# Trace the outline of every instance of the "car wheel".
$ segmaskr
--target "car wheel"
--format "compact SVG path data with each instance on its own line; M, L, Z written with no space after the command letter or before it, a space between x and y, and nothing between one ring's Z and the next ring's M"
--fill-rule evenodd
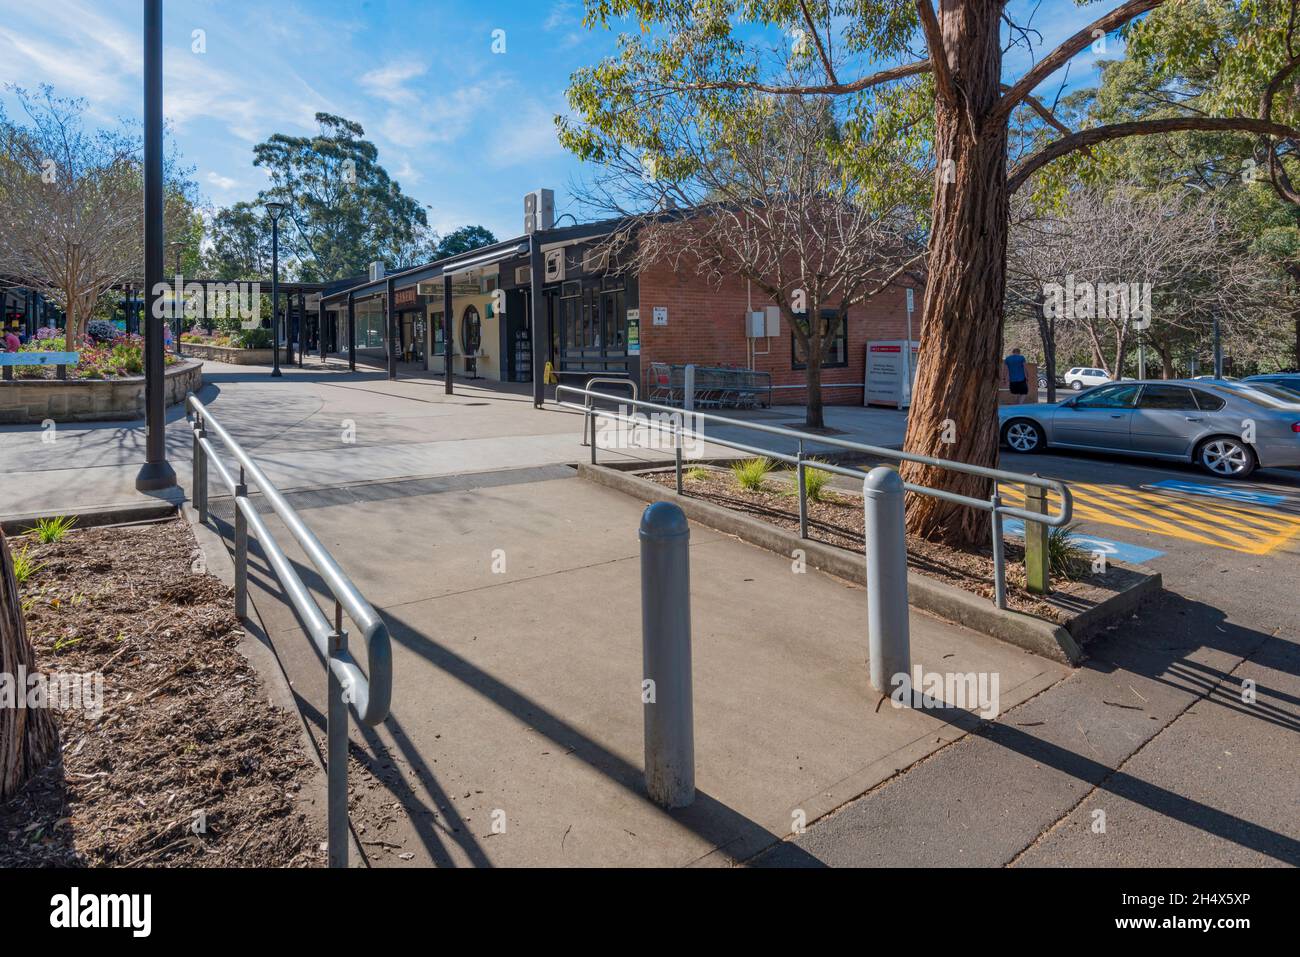
M1197 464L1204 470L1213 475L1228 478L1246 478L1256 469L1257 461L1254 451L1249 445L1235 438L1221 436L1208 439L1198 447L1196 457Z
M1034 422L1023 419L1018 419L1010 422L1003 429L1003 440L1012 451L1019 453L1032 453L1040 450L1046 442L1041 428Z
M1074 391L1081 391L1083 387L1081 380L1075 380L1069 383L1070 388Z

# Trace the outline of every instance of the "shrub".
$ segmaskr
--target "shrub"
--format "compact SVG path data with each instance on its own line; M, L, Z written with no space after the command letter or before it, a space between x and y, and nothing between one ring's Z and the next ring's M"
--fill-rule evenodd
M242 330L233 337L240 347L246 349L267 349L272 347L272 338L270 330L261 327L247 330Z
M733 474L741 488L750 491L763 491L766 476L773 470L774 463L764 456L751 459L735 463L731 466Z
M710 470L706 467L702 465L694 465L687 469L684 473L685 478L692 481L702 481L707 479Z
M108 371L116 375L127 376L136 376L143 375L144 371L142 347L126 343L122 343L113 346L106 363Z
M112 321L97 319L89 322L86 329L86 335L92 341L98 343L108 343L125 334Z

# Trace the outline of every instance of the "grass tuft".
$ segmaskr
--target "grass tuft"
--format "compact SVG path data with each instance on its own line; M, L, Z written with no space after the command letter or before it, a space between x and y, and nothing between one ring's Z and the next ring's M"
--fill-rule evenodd
M833 473L806 465L804 471L804 480L808 499L815 502L825 502L831 497L828 487L829 483L833 477Z
M760 491L764 489L766 476L774 469L774 463L766 457L757 457L732 464L731 468L735 479L742 489L750 491Z
M1072 581L1082 578L1091 566L1088 553L1075 542L1076 525L1050 528L1047 543L1049 568L1052 575L1058 575Z
M45 544L57 543L62 540L75 524L76 519L72 517L61 516L57 517L38 520L35 527L31 531L40 543Z
M28 554L28 547L24 547L22 551L15 551L12 556L16 582L21 586L42 567L43 563L35 562Z

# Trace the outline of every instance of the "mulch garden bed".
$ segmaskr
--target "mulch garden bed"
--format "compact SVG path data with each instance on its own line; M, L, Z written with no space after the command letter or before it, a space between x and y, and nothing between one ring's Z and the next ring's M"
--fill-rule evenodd
M1075 581L1053 576L1053 592L1046 596L1030 593L1026 587L1023 545L1007 540L1005 547L1008 608L1059 623L1112 594L1122 577L1127 582L1128 574L1113 568L1102 574L1093 574L1090 568ZM689 473L684 478L684 494L750 515L784 529L798 533L798 500L792 471L771 472L762 491L742 490L730 472L703 466L703 474ZM962 551L908 535L907 544L909 568L991 600L994 596L991 543L973 551ZM840 489L826 490L823 501L808 501L809 538L813 540L861 553L865 545L864 528L865 520L861 496ZM642 477L668 487L676 487L673 470L642 473Z
M323 833L315 833L299 796L313 773L296 716L270 705L253 668L239 650L243 628L233 612L233 591L195 563L200 553L187 523L180 520L134 527L73 529L60 543L44 544L11 537L10 549L26 554L41 565L21 588L27 630L42 673L101 673L103 709L54 710L62 754L0 808L0 867L31 866L324 866Z

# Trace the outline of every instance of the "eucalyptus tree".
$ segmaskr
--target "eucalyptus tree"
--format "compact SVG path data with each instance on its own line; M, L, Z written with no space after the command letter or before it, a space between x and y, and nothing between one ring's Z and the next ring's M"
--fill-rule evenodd
M288 203L287 221L281 228L281 241L298 262L301 278L320 281L336 280L364 273L369 262L379 258L393 265L407 265L400 261L430 251L435 238L429 229L425 207L406 194L378 161L378 148L364 137L363 126L338 115L317 113L318 132L305 137L276 133L254 147L254 163L267 171L272 183L252 204L258 207L271 200Z
M864 162L891 137L926 139L934 159L926 287L916 388L904 450L986 466L998 461L996 390L1002 340L1009 197L1049 163L1114 140L1184 130L1241 131L1277 144L1298 134L1272 100L1223 97L1223 110L1130 120L1073 129L1036 94L1079 55L1124 29L1132 39L1148 42L1136 20L1165 4L1160 0L1129 0L1111 5L1076 33L1046 51L1028 24L1016 23L1000 0L922 0L586 0L587 22L605 28L625 18L641 27L620 37L618 54L573 76L569 97L576 119L561 125L571 150L598 162L614 143L629 143L653 153L664 124L658 108L671 95L690 95L743 90L783 97L829 96L849 98ZM936 498L912 497L907 524L912 533L957 544L974 543L987 532L982 514ZM1277 93L1294 70L1294 57L1274 37L1286 27L1259 15L1246 22L1237 43L1249 38L1262 63L1241 81ZM912 482L980 498L991 493L987 479L910 463L903 473ZM818 78L790 84L769 68L759 51L779 32L795 54L819 68ZM1035 113L1047 133L1033 151L1011 164L1008 146L1009 123L1017 110ZM1031 47L1033 63L1018 76L1007 76L1002 58L1008 45ZM1153 58L1175 59L1171 42L1158 34L1148 39ZM1260 0L1271 11L1291 4Z

